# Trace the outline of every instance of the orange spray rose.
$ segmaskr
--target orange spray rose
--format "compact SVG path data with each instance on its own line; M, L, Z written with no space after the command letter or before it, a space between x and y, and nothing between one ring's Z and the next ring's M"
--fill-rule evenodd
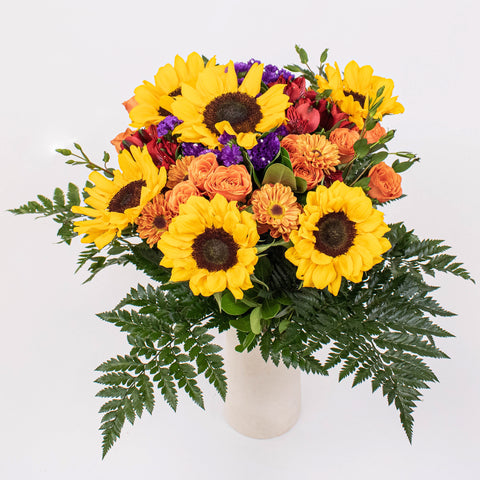
M188 177L201 191L205 191L204 185L207 178L218 166L215 154L210 152L194 158L190 164L188 168Z
M368 144L376 143L378 140L386 134L386 132L385 128L381 126L379 122L377 122L374 127L374 128L365 132L364 137L367 140Z
M135 98L135 96L132 96L132 97L122 103L122 104L129 113L134 107L138 105L138 103Z
M355 152L353 147L356 141L360 139L360 134L356 131L351 129L345 128L336 128L330 135L329 140L338 147L340 163L344 164L350 162L354 158Z
M129 128L127 128L124 132L120 133L110 142L115 148L118 154L122 149L121 146L123 140L124 140L134 134L135 132Z
M172 190L166 192L165 197L166 202L168 207L173 214L176 215L179 213L179 206L185 203L192 196L201 196L201 193L195 185L190 180L186 180L181 182L174 186Z
M398 198L402 195L401 182L401 176L393 170L393 168L387 165L383 161L371 168L369 173L370 181L369 185L370 189L368 195L372 198L376 199L381 203Z
M252 190L251 176L244 165L234 165L230 166L220 166L213 171L207 178L204 184L205 189L210 198L213 198L217 193L223 195L228 201L245 201L246 197Z

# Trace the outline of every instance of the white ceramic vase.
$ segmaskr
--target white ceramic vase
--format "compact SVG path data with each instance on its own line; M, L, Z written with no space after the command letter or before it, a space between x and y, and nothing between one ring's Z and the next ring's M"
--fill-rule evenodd
M281 363L276 367L270 359L265 363L258 347L250 352L245 351L240 353L234 349L238 342L235 329L230 329L226 334L224 354L228 388L225 405L225 417L230 426L240 433L252 438L263 439L271 438L284 434L294 426L298 419L300 413L301 399L301 373L299 369L287 368Z

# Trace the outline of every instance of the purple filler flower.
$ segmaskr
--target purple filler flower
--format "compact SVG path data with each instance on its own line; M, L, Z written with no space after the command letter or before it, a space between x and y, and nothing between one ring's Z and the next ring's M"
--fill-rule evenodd
M267 85L278 80L281 75L286 81L289 77L293 76L291 73L283 69L280 69L274 65L269 64L264 67L264 73L263 71L262 81Z
M234 140L235 136L229 134L225 132L218 137L218 141L223 145L227 145L230 141Z
M262 170L275 158L278 153L280 149L280 141L277 132L275 131L258 140L258 143L252 149L248 150L248 153L255 170Z
M166 117L157 125L157 133L159 137L163 136L174 130L175 127L181 123L183 122L176 117L172 115L170 115Z
M182 152L184 156L199 156L203 154L208 153L210 150L203 145L202 144L194 143L190 143L186 142L181 144Z
M262 76L262 80L264 84L269 84L278 80L281 75L286 79L293 76L291 72L281 69L274 65L269 64L264 66L264 71ZM261 63L260 61L252 58L247 62L239 62L235 63L235 70L238 76L240 73L239 84L243 83L243 78L248 71L254 63Z
M243 159L239 145L231 144L233 145L226 145L221 151L217 153L217 160L225 166L229 166L241 163Z

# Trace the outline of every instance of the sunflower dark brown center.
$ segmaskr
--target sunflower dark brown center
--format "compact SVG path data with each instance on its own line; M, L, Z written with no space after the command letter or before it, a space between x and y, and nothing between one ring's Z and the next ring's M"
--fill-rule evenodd
M164 216L163 215L159 215L154 219L153 224L156 228L160 230L164 230L166 228L167 224L167 222Z
M353 244L356 233L355 223L348 219L345 213L341 212L334 212L328 214L321 218L317 224L318 230L313 233L316 239L315 247L317 250L330 256L335 257L346 253Z
M254 132L256 126L262 118L261 110L255 99L246 93L238 92L230 92L217 97L208 104L203 112L204 118L204 123L214 135L219 133L214 126L217 122L228 121L237 133L244 132Z
M200 234L194 241L192 247L192 255L197 264L198 268L204 268L211 272L222 270L227 270L237 263L237 252L239 248L232 236L222 229L212 228L207 228L204 233Z
M352 91L344 90L344 94L347 95L351 95L354 99L355 101L359 102L362 107L364 106L366 98L365 96L357 92Z
M135 207L140 204L142 187L146 186L146 182L143 180L137 180L132 182L131 182L120 189L114 196L109 203L108 210L112 212L123 213L127 209Z

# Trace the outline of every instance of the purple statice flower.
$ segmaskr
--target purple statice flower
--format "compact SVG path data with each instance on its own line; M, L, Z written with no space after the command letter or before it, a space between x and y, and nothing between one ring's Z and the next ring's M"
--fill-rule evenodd
M190 143L186 142L181 144L182 152L183 156L199 156L203 154L207 153L210 151L208 148L201 144L195 143Z
M233 140L234 140L235 136L229 134L225 132L218 137L218 141L223 145L226 145Z
M264 71L262 77L262 82L268 85L269 84L278 80L282 75L285 80L291 77L293 77L292 73L283 69L279 69L277 66L270 64L264 66ZM261 63L260 61L252 58L247 62L239 62L235 63L235 70L237 74L240 78L238 80L240 85L243 81L245 75L254 63Z
M157 125L157 133L159 137L163 136L173 131L175 127L181 123L183 122L173 115L170 115L166 117Z
M229 166L238 164L242 162L243 160L242 154L239 146L234 144L229 145L225 145L223 149L219 152L215 152L217 155L217 161L225 166Z
M255 170L263 170L276 156L280 149L280 141L277 134L277 130L258 140L258 143L251 149L247 151Z
M277 66L269 64L264 67L264 73L263 71L262 81L267 85L278 80L282 75L285 80L293 76L291 73L283 69L279 69Z
M275 132L275 135L276 133L277 137L282 138L288 135L290 133L285 125L281 125Z
M260 61L252 58L247 62L238 62L234 64L236 73L238 77L239 73L242 78L238 79L240 84L242 80L243 82L243 78L248 71L254 63L261 63Z

